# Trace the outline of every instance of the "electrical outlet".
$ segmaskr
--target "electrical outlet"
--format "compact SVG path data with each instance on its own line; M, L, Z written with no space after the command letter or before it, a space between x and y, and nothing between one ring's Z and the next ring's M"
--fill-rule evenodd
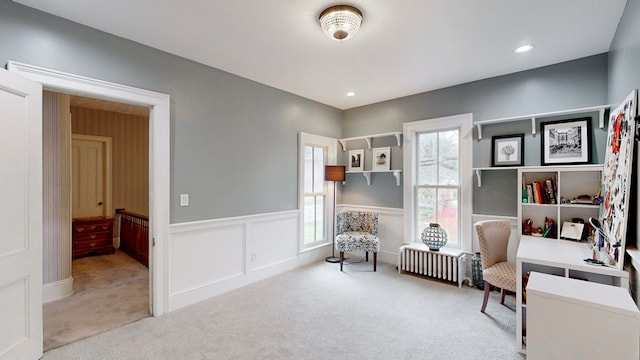
M184 207L189 206L189 194L180 194L180 206Z
M252 262L255 262L257 258L257 255L254 251L252 254Z

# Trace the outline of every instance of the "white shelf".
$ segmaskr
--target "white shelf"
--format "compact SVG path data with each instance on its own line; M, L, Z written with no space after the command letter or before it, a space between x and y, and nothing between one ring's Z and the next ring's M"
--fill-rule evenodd
M486 120L475 122L478 133L478 139L482 139L482 126L487 125L509 122L522 121L528 120L531 121L531 133L535 135L536 133L536 119L541 118L555 116L593 112L599 112L599 120L598 124L599 128L603 128L604 126L605 111L611 107L611 105L600 105L602 106L597 106L574 109L526 115L496 119Z
M346 144L348 141L361 140L365 140L367 143L369 149L371 149L371 143L372 139L376 138L391 137L395 137L397 142L397 146L400 147L401 145L401 138L402 132L391 132L389 133L385 133L355 137L338 139L338 140L342 146L343 151L346 151Z
M526 167L480 167L478 168L473 168L474 173L475 172L477 179L478 187L482 187L482 172L487 171L495 171L516 170L524 168Z
M362 175L366 178L367 184L367 185L371 185L371 173L392 173L395 178L396 178L397 186L400 186L400 175L402 171L403 170L389 170L387 171L348 171L345 173L350 174L364 174ZM346 182L347 181L343 181L343 186Z

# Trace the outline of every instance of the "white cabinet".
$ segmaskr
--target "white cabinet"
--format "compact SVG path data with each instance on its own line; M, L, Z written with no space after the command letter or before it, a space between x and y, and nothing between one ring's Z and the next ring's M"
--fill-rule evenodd
M579 166L544 167L527 167L518 169L518 188L520 192L518 209L519 229L520 234L529 234L524 228L523 222L530 220L534 230L542 227L544 235L545 223L552 219L554 225L546 235L548 237L559 239L564 222L574 222L574 219L581 219L586 225L589 217L597 217L599 212L599 206L591 203L586 203L576 199L585 195L589 197L600 192L603 165L581 165ZM540 188L540 195L545 198L544 193L552 193L553 200L536 201L528 198L529 189L535 193L537 184Z
M585 359L640 359L640 312L629 294L625 289L590 282L533 272L530 276L527 291L528 306L527 359L531 360L542 359L546 360Z

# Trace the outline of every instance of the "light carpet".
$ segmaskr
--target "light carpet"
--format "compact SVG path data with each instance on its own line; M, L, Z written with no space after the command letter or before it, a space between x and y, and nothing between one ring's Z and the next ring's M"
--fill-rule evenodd
M247 286L160 317L147 318L122 327L45 353L44 360L107 359L172 359L422 359L525 359L515 350L515 297L508 296L504 305L499 305L499 292L492 292L485 314L479 311L483 296L482 291L405 274L400 276L393 265L383 264L373 273L371 263L359 263L346 266L342 273L337 264L318 262Z
M113 255L91 256L74 260L72 264L75 294L69 297L49 303L43 305L44 341L44 347L45 351L122 326L149 316L148 269L126 254L118 250Z

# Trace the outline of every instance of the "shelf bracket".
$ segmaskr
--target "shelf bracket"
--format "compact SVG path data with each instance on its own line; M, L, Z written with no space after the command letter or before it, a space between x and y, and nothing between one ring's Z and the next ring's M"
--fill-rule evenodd
M401 171L399 170L393 170L393 174L396 179L397 185L398 186L400 186L400 175Z
M346 151L346 140L342 139L337 140L339 141L342 147L343 152Z
M366 143L367 141L368 149L371 149L371 145L372 139L371 137L365 137Z
M475 171L476 174L478 187L479 187L483 186L481 184L482 177L481 170L477 169Z
M367 171L364 171L363 174L366 179L367 183L367 185L370 185L371 183L370 176L371 178L371 173Z
M478 139L482 139L482 125L480 124L476 124L477 129L478 133Z
M536 133L536 117L531 117L532 134L533 135L537 134Z
M605 110L606 110L605 108L601 108L600 110L599 108L599 121L598 125L600 129L604 128L604 124Z
M399 147L403 146L401 144L401 133L395 133L395 135L397 142L397 146Z

